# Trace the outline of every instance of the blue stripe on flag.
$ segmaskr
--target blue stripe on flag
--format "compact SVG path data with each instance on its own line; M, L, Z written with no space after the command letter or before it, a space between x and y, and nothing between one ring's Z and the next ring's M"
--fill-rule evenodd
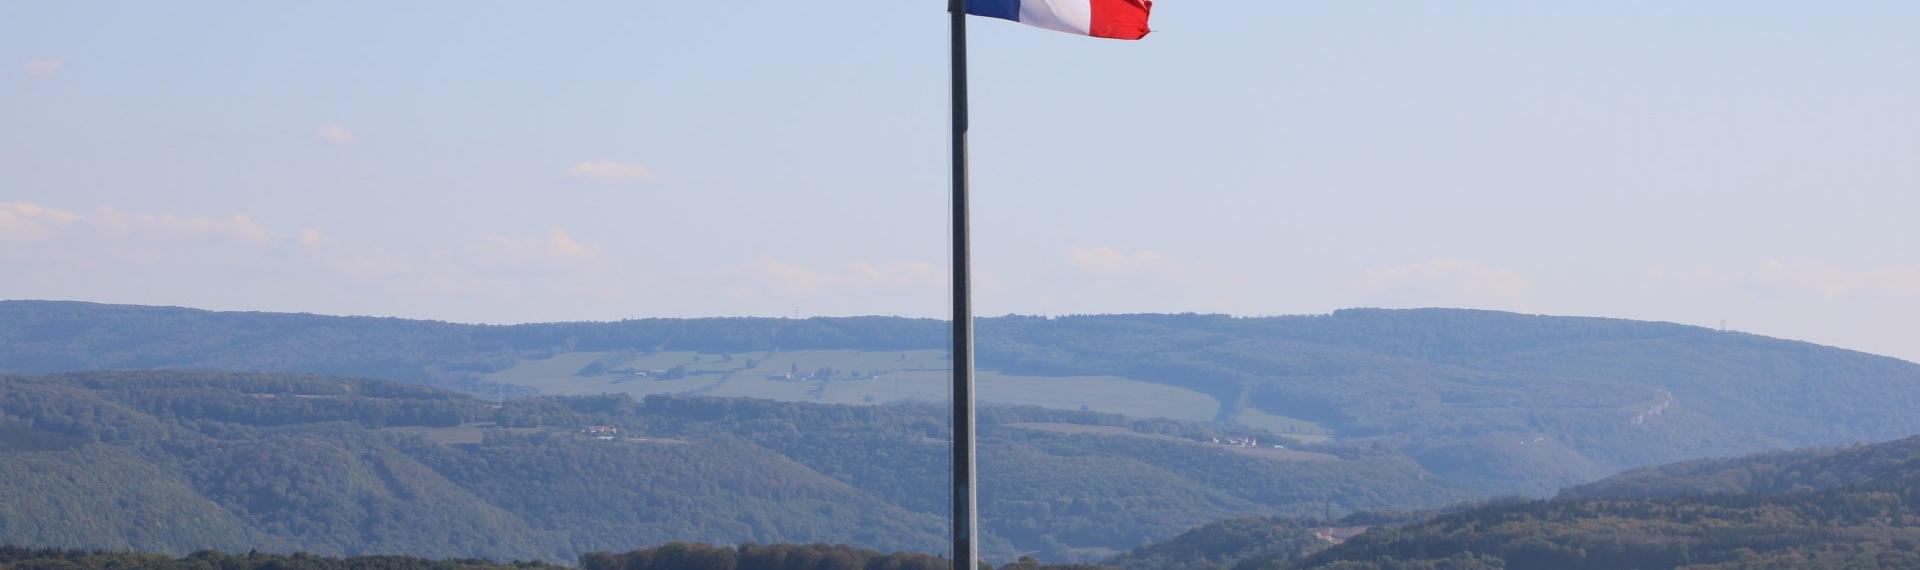
M1019 16L1021 0L967 0L967 12L972 15L998 18L1015 21L1019 21Z

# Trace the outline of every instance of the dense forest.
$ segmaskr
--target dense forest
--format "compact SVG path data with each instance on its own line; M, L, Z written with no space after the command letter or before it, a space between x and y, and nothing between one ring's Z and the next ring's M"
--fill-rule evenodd
M1128 570L1212 570L1230 567L1242 561L1252 559L1293 559L1325 548L1329 544L1317 535L1318 529L1331 527L1335 524L1310 519L1259 517L1248 517L1217 522L1187 531L1171 539L1138 548L1105 561L1107 565Z
M617 554L593 553L583 556L580 561L580 570L950 570L952 561L921 553L885 553L839 545L812 544L808 545L765 545L747 544L736 547L719 547L701 544L674 543L656 547ZM999 566L1000 570L1098 570L1102 567L1080 564L1042 564L1030 556ZM979 569L990 570L992 566L982 562Z
M505 563L475 559L452 559L438 560L401 556L366 556L343 558L303 554L269 554L250 551L246 554L232 554L209 550L200 551L181 556L125 551L34 548L0 545L0 570L560 570L566 567L539 562L517 562Z
M1628 471L1599 481L1570 488L1559 495L1566 498L1635 497L1653 498L1704 495L1775 494L1799 491L1822 491L1866 483L1896 485L1920 483L1920 436L1881 444L1815 448L1763 453L1738 458L1704 459Z
M1563 488L1636 467L1773 449L1885 440L1920 432L1920 368L1898 360L1791 341L1670 324L1455 310L1348 310L1320 316L1245 318L1205 315L1134 315L988 318L978 322L979 362L983 367L1030 375L1113 375L1187 388L1219 400L1223 422L1250 408L1318 423L1344 440L1392 446L1435 475L1484 495L1548 496ZM524 362L577 351L841 349L866 350L941 349L946 333L939 321L874 317L802 319L641 319L614 322L484 326L378 318L207 311L62 302L0 301L0 372L35 373L102 369L191 368L349 375L452 388L489 396L531 393L528 388L488 384L486 374Z
M1679 497L1651 499L1561 499L1471 510L1412 526L1371 531L1291 565L1247 566L1253 568L1552 568L1572 570L1695 568L1816 568L1899 569L1920 567L1920 493L1913 489L1864 487L1805 493Z
M945 408L929 405L843 406L679 397L553 397L489 401L429 387L381 381L270 373L155 371L0 377L0 541L43 546L148 550L178 554L205 549L570 560L586 551L615 551L679 540L719 543L845 543L868 548L937 552L945 542L947 450ZM1032 408L992 408L981 411L984 547L1002 561L1026 552L1048 560L1092 560L1165 537L1212 520L1250 514L1278 515L1436 505L1469 498L1390 449L1345 443L1305 447L1324 459L1287 461L1245 454L1205 442L1226 435L1218 426ZM1016 428L1013 424L1101 427L1106 432L1073 434Z
M1208 525L1108 561L1123 568L1271 570L1338 569L1343 570L1644 569L1920 569L1920 437L1881 444L1770 453L1735 459L1691 462L1632 472L1576 489L1552 500L1508 499L1426 513L1357 514L1338 521L1285 518L1243 519Z
M683 397L548 397L490 401L430 387L372 380L271 373L148 371L0 377L0 541L46 547L152 551L187 557L99 554L15 555L17 568L82 568L116 559L154 565L240 567L483 567L488 562L352 558L186 555L207 550L579 561L602 568L670 568L686 555L736 569L782 560L888 569L938 563L930 556L877 551L939 553L944 543L945 420L939 406L844 406ZM1439 485L1407 458L1374 443L1303 446L1330 459L1280 462L1203 443L1236 433L1216 425L1031 408L995 407L982 413L986 552L1003 565L1030 568L1042 561L1095 561L1125 569L1726 568L1912 568L1920 557L1920 439L1689 462L1632 471L1543 500L1515 499L1422 512L1362 512L1328 520L1324 514L1451 505L1471 495ZM1089 433L1057 433L1018 427L1039 424L1101 428ZM753 546L834 542L854 547ZM705 547L675 541L749 546Z
M431 559L403 556L360 556L343 558L306 554L269 554L251 551L243 556L205 549L182 557L126 551L31 548L0 546L0 570L558 570L566 567L537 561L504 563L479 559ZM592 553L582 556L577 567L583 570L951 570L952 561L921 553L884 553L842 545L813 544L745 545L722 547L691 543L674 543L622 553ZM1046 565L1028 557L1001 566L1000 570L1094 570L1100 567L1080 565ZM980 570L991 570L984 563Z

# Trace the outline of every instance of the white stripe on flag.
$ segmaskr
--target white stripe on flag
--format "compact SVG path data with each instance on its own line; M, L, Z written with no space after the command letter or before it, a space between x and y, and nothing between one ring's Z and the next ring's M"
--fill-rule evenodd
M1019 22L1034 26L1063 32L1090 35L1092 31L1092 17L1091 0L1021 0Z

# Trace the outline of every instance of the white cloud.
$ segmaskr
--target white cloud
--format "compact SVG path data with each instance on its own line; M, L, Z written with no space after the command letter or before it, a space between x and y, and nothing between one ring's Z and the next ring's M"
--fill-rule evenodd
M597 257L600 251L579 241L563 228L553 226L542 236L516 236L492 235L483 240L479 246L479 258L482 262L500 264L518 264L559 261L579 260Z
M461 315L481 322L501 322L504 315L519 313L517 318L535 318L556 306L573 304L601 308L644 285L619 272L625 266L603 263L603 254L596 248L583 244L562 228L554 227L541 234L516 236L488 235L462 249L442 250L426 247L396 249L388 245L374 245L321 235L323 246L299 248L296 253L306 270L321 284L362 291L369 297L358 302L389 305L397 314L415 314L430 306L446 313L430 314L440 319ZM572 313L577 319L599 316L588 313Z
M36 237L47 235L53 228L70 224L80 219L79 215L73 212L41 206L35 203L0 203L0 239Z
M64 70L65 64L64 60L60 59L43 59L27 62L23 67L24 71L30 75L43 77L57 74Z
M315 135L319 140L330 144L341 145L355 143L358 139L346 125L339 123L325 123L316 128Z
M85 222L103 236L122 239L187 238L213 238L248 244L265 245L272 239L268 231L249 217L238 213L223 217L177 216L173 214L123 211L110 207L102 207L85 217Z
M29 203L0 203L0 298L50 298L157 304L198 304L216 306L249 295L272 295L289 285L274 278L306 270L302 253L292 237L277 235L244 214L202 216L123 210L106 205L82 212Z
M244 214L206 216L137 211L104 206L80 212L27 203L0 203L0 298L54 298L149 304L171 304L230 309L291 309L487 320L514 313L517 318L555 318L555 306L573 307L557 314L585 318L623 298L642 298L651 285L641 264L601 264L604 254L560 227L518 238L491 237L472 248L450 250L358 241L333 236L311 226L275 231Z
M263 245L274 239L265 228L244 214L234 214L223 217L178 216L174 214L124 211L106 205L86 214L29 203L0 203L0 239L45 238L71 240L79 239L157 242L162 240L206 238L241 244Z
M557 255L564 257L575 258L587 257L593 255L594 250L580 243L564 230L558 227L554 227L549 231L548 242L550 250Z
M604 160L600 161L583 161L574 163L567 171L567 176L571 179L614 182L628 182L647 181L656 178L656 174L650 169L641 165L624 162Z

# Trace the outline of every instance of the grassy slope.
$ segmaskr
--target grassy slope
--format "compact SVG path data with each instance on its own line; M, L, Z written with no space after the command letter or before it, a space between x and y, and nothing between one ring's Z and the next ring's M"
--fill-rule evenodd
M941 401L950 393L950 369L942 351L791 350L734 354L670 351L625 358L614 352L570 352L543 359L522 361L513 367L484 375L487 381L531 388L550 394L586 394L623 393L639 397L657 394L692 394L720 397L755 397L785 401L848 404L882 404L907 401ZM1211 421L1220 415L1221 403L1208 395L1176 386L1111 376L1033 376L1013 375L987 370L977 376L978 395L983 402L1102 412L1193 421ZM582 375L578 371L594 362L614 362L609 369L667 370L680 365L692 372L683 378L667 379L610 373ZM804 377L825 366L837 372L829 379L784 379L796 368Z

